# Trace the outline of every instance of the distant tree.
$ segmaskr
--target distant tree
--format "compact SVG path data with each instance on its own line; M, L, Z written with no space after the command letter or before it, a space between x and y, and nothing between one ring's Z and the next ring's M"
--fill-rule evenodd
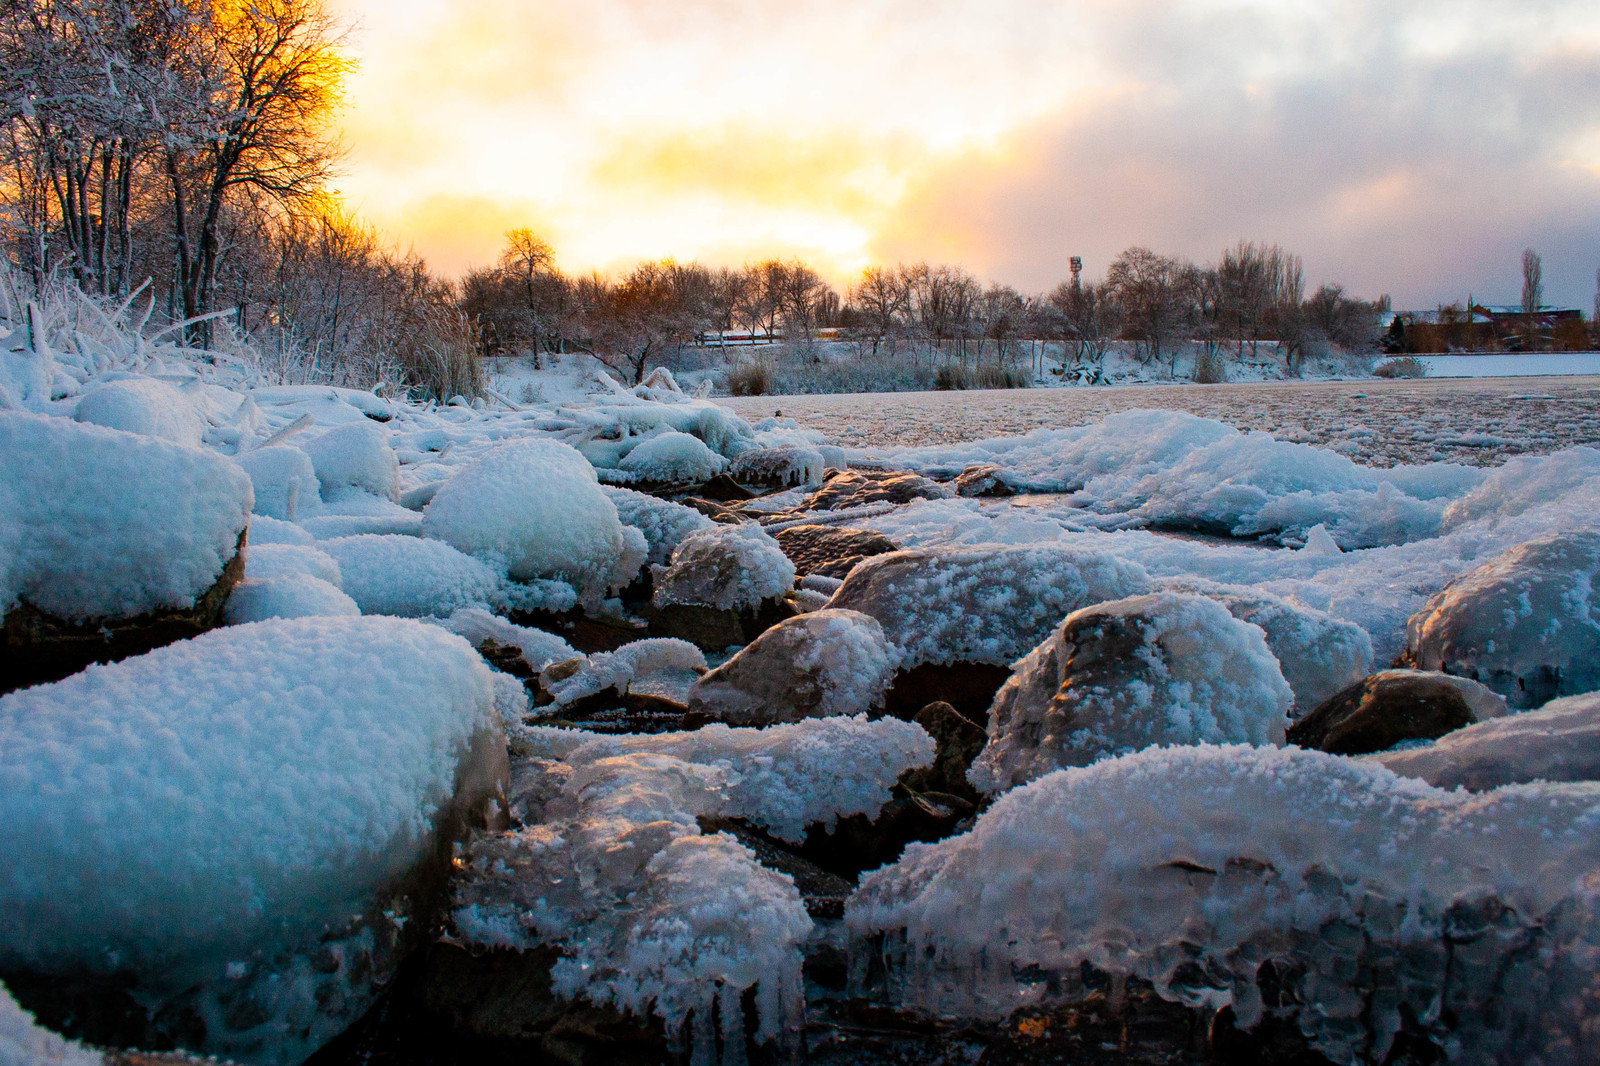
M849 302L858 312L861 334L870 340L873 357L877 355L881 344L893 333L906 309L906 293L897 272L875 266L864 269L859 280L849 293Z
M1076 280L1061 283L1048 297L1048 303L1059 313L1064 335L1060 338L1070 349L1074 366L1086 362L1095 367L1100 366L1108 346L1121 330L1120 308L1103 286L1084 284Z
M1530 317L1538 313L1542 305L1542 263L1541 258L1532 247L1525 249L1522 254L1522 288L1521 307L1523 314Z
M1159 362L1174 355L1186 323L1189 307L1184 291L1184 264L1143 247L1126 249L1108 268L1104 285L1122 312L1125 335L1135 341L1141 362Z

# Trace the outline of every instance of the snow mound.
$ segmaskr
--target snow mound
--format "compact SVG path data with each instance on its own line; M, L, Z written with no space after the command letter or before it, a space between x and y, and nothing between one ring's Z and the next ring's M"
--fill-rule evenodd
M76 421L158 438L197 448L202 445L205 423L183 394L165 382L147 377L130 377L95 386L85 393L75 407L73 416Z
M364 534L321 541L317 545L337 562L344 590L366 614L398 615L402 617L447 616L464 607L481 607L493 604L504 582L489 566L441 542L400 535Z
M1165 592L1103 603L1073 612L1040 647L1018 662L989 709L988 743L969 769L969 779L981 792L999 793L1059 768L1077 766L1154 746L1217 743L1282 744L1293 695L1257 626L1235 619L1222 605L1206 597Z
M1221 584L1193 578L1161 581L1163 588L1203 595L1222 604L1235 618L1258 626L1265 632L1266 642L1296 698L1290 717L1298 717L1368 675L1373 661L1372 640L1365 630L1353 623L1336 619L1324 612L1294 604L1270 594L1242 586Z
M1336 1062L1381 1061L1407 1015L1460 1062L1582 1062L1597 1020L1597 919L1600 787L1590 785L1517 786L1485 794L1441 791L1353 760L1295 749L1206 746L1152 750L1041 778L1000 798L967 834L932 845L912 844L897 864L866 875L845 909L855 967L880 956L888 966L890 998L934 1013L1000 1019L1026 1004L1083 997L1080 963L1151 981L1161 996L1195 1006L1232 1006L1243 1029L1269 1011L1296 1021L1316 1049Z
M754 608L764 600L782 598L794 587L795 569L777 541L752 522L733 525L721 524L686 535L673 552L668 566L654 568L654 602L658 607L673 604L697 604L722 609Z
M1487 720L1449 733L1426 745L1386 752L1366 757L1400 775L1418 778L1443 789L1463 787L1476 792L1529 781L1600 781L1600 692L1555 699L1537 710Z
M464 608L456 611L447 618L427 620L467 639L476 647L490 640L504 646L519 648L532 670L539 671L553 662L578 658L582 655L557 635L536 629L517 625L479 608Z
M335 427L298 445L311 458L324 500L332 501L352 490L359 490L393 501L399 498L399 464L385 429L370 420L363 419L358 422Z
M787 619L767 630L717 669L699 679L690 690L689 709L733 725L765 725L803 718L861 714L880 706L902 658L899 650L887 642L879 622L855 611L822 609Z
M625 644L614 651L596 653L585 658L576 670L557 679L547 674L541 677L541 685L560 707L614 688L624 695L633 679L666 670L704 671L706 667L705 655L690 642L673 638L650 638Z
M614 506L597 484L592 466L569 446L546 440L521 440L502 444L464 468L438 491L423 514L423 534L506 570L513 579L558 578L575 587L584 603L596 607L608 588L628 584L642 566L646 548L642 534L627 535Z
M342 575L339 565L333 557L318 547L286 544L269 544L258 546L252 544L247 547L245 576L254 579L270 579L300 574L314 577L337 588L342 587Z
M52 973L133 973L147 1007L177 994L213 1020L223 1017L215 999L194 1004L197 984L226 998L259 976L258 998L276 1017L241 1017L207 1026L207 1051L248 1050L256 1061L298 1061L347 1024L371 1001L375 943L395 934L361 926L362 916L435 848L441 820L473 772L488 783L504 777L504 748L493 713L490 670L463 640L433 627L391 618L304 618L230 627L0 698L0 850L15 860L0 870L0 966ZM321 945L335 965L313 972L304 954ZM286 971L261 972L286 952L301 959Z
M273 518L253 512L249 521L247 543L252 550L260 546L277 545L310 546L314 545L315 539L312 534L293 522Z
M689 507L623 487L603 486L602 490L615 507L623 525L639 529L645 537L648 547L647 563L661 565L668 563L673 551L685 536L698 530L709 529L716 525L708 517Z
M74 621L94 617L127 617L159 609L189 606L218 580L227 562L236 554L252 501L250 481L234 463L211 452L62 419L15 412L0 413L0 615L21 599L55 616Z
M700 483L722 472L727 466L727 460L710 449L699 439L687 433L668 431L646 439L633 447L619 463L619 468L645 481L672 484Z
M1143 567L1102 553L1058 545L1019 546L984 545L967 548L917 549L883 554L865 559L850 572L827 606L858 611L879 621L888 639L905 653L904 666L962 661L1007 665L1039 644L1066 615L1083 606L1143 593L1151 587Z
M242 453L234 458L250 477L254 490L254 510L256 514L292 522L301 517L318 513L321 504L320 487L310 457L300 449L284 445L274 445Z
M19 1007L4 985L0 983L0 1066L100 1066L105 1061L101 1054L59 1036L37 1025L32 1015Z
M1600 571L1600 533L1550 533L1512 548L1457 578L1429 600L1407 623L1408 653L1416 666L1472 678L1503 695L1511 708L1534 708L1553 698L1600 689L1600 600L1593 595L1596 576Z
M478 943L523 948L542 943L561 947L563 956L552 971L556 992L662 1017L670 1037L690 1036L696 1063L715 1059L714 1010L726 1028L744 1016L740 996L754 987L757 1041L781 1039L794 1048L803 1019L802 947L813 926L789 877L758 866L752 853L725 834L701 835L698 817L746 817L792 840L801 837L805 823L879 810L902 769L932 760L932 741L915 724L854 718L819 720L757 731L713 726L691 733L613 738L533 726L537 756L530 768L545 778L527 829L474 841L463 864L453 916L457 934ZM723 1062L739 1061L742 1040L726 1041Z
M1600 479L1600 450L1588 447L1575 447L1544 456L1516 456L1492 471L1478 487L1446 508L1441 525L1443 531L1450 532L1475 521L1516 517L1539 505L1559 501L1585 482Z
M236 625L276 618L293 618L319 616L355 616L361 613L355 601L330 582L302 573L292 573L270 578L248 578L234 585L224 608L224 618L227 625Z

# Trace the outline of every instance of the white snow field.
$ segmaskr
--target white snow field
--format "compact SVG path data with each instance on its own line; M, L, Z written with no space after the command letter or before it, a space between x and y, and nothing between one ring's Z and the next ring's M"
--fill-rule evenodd
M658 370L638 388L576 373L573 359L475 405L442 405L273 379L243 355L154 344L109 318L44 307L30 327L0 300L0 616L28 607L73 623L190 606L216 584L245 534L244 575L214 632L0 699L0 969L138 971L148 1006L179 996L208 1019L208 1049L257 1063L298 1061L360 1013L373 991L353 969L402 935L376 908L410 868L469 770L516 759L515 828L467 843L455 892L454 933L482 945L550 948L557 992L659 1017L706 1062L752 988L760 1037L793 1040L804 1020L803 955L817 935L793 880L699 818L735 819L790 845L848 816L879 817L902 771L934 763L934 741L916 724L866 717L899 670L931 663L1012 667L1017 683L991 710L991 751L976 774L994 801L967 830L868 875L846 909L857 960L882 952L897 1006L984 1018L1077 991L1078 962L1151 980L1170 999L1260 1016L1256 975L1268 961L1296 983L1295 1023L1336 1062L1379 1061L1403 1015L1458 1062L1585 1062L1595 1052L1600 812L1589 683L1600 624L1591 563L1561 567L1529 542L1600 535L1600 382L1574 379L1304 383L710 400ZM1486 790L1445 792L1366 761L1280 748L1285 722L1410 650L1407 623L1427 605L1472 602L1486 564L1505 623L1469 663L1551 673L1563 700L1378 757L1396 769ZM768 727L602 736L536 721L656 672L692 676L709 664L692 645L642 630L646 578L658 603L747 609L788 600L806 611L750 643L699 691L737 720L800 719ZM802 512L812 483L845 464L949 479L978 463L1015 494ZM1137 663L1066 699L1061 648L1067 615L1099 610L1139 637ZM838 578L802 579L771 533L786 523L880 532L899 547ZM736 512L638 492L721 470L792 487ZM332 973L296 953L314 931L354 929ZM573 620L647 638L587 656ZM492 673L474 644L520 650L534 679ZM46 1044L0 999L0 1048ZM255 1014L223 1004L228 988L249 989Z

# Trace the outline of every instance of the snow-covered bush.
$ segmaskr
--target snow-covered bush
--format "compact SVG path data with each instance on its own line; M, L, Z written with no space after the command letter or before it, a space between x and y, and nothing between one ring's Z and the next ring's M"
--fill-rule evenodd
M1235 619L1223 606L1206 597L1159 592L1100 604L1075 611L1036 649L1018 662L989 709L989 742L970 768L969 779L982 791L996 794L1058 768L1087 765L1104 758L1154 746L1217 743L1282 744L1293 695L1259 627Z
M1144 569L1109 555L1054 544L1016 547L991 545L968 548L909 550L873 556L856 565L827 606L858 611L879 621L889 641L905 652L904 666L962 661L1007 665L1039 644L1068 613L1081 607L1145 592L1151 587Z
M163 608L188 607L219 579L246 526L252 500L250 480L232 461L207 451L60 418L0 410L0 615L21 599L46 612L69 620L130 616Z
M597 606L609 587L626 585L641 568L647 549L641 533L626 534L615 507L599 487L592 466L569 446L547 440L525 439L502 444L464 468L439 490L424 512L423 533L508 572L513 579L558 578L573 586L587 605Z
M1293 748L1207 747L1156 749L1046 776L1002 796L969 833L931 845L912 844L898 863L866 875L845 908L857 967L870 956L888 962L891 1000L933 1013L1000 1019L1026 1004L1083 996L1079 963L1151 981L1161 996L1195 1006L1232 1006L1241 1027L1250 1027L1268 1010L1294 1020L1318 1051L1337 1062L1381 1061L1405 1021L1435 1037L1453 1062L1583 1062L1600 1018L1600 952L1595 948L1600 892L1593 873L1600 858L1600 787L1590 784L1517 786L1483 794L1444 792L1357 761Z
M138 995L153 1015L168 1004L208 1018L205 1050L269 1062L297 1062L359 1015L394 965L399 922L431 901L405 899L407 874L430 862L449 863L438 835L459 804L482 805L498 794L506 770L488 667L463 640L433 627L396 619L309 618L236 625L0 698L0 852L11 859L0 868L0 966L15 971L136 974Z
M720 524L684 536L665 567L654 567L654 601L658 607L673 604L697 604L723 609L755 608L764 600L781 598L793 588L795 568L776 541L754 523Z

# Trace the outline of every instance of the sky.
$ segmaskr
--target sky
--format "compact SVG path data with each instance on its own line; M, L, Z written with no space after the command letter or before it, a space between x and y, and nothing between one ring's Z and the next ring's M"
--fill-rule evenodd
M348 154L338 185L348 205L447 274L495 260L507 229L527 226L550 241L564 269L618 271L641 259L667 257L730 265L772 256L803 258L843 287L865 266L922 260L958 263L976 275L1038 293L1066 277L1074 254L1094 279L1123 248L1139 245L1206 263L1240 239L1279 244L1303 257L1308 290L1329 281L1367 298L1389 292L1397 308L1427 308L1469 296L1487 304L1519 301L1521 250L1532 246L1543 256L1546 303L1593 308L1600 257L1600 5L1591 0L1268 2L1084 0L329 0L352 28L348 46L359 64L337 122Z

